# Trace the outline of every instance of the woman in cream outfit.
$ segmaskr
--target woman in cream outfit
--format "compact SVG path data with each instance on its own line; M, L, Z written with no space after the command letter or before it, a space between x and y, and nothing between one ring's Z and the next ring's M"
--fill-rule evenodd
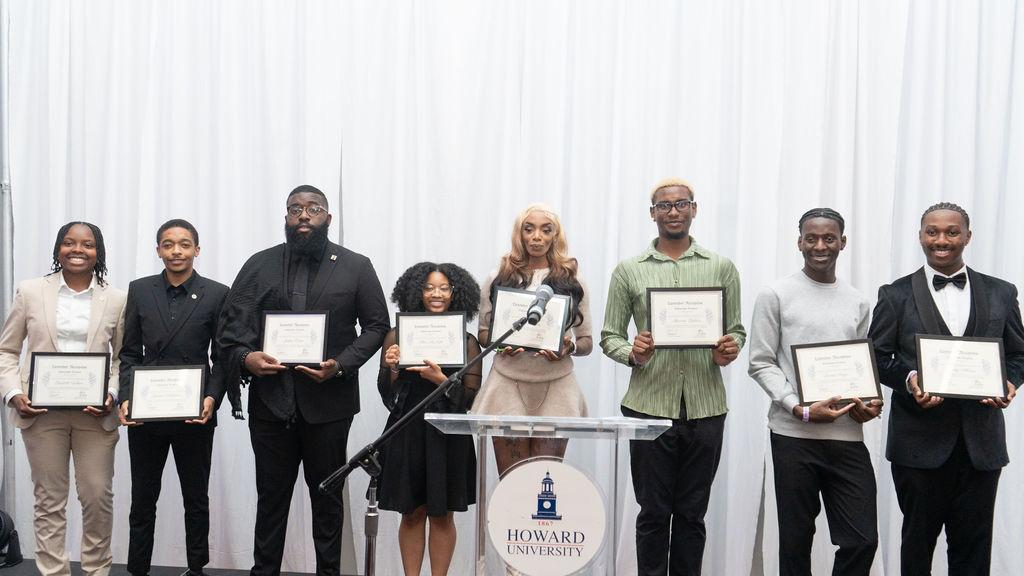
M533 291L547 283L556 294L570 295L572 302L568 328L565 333L563 350L560 355L550 351L528 352L521 348L505 347L495 356L491 370L472 409L472 413L535 416L587 416L585 399L574 376L572 356L584 356L591 352L593 346L586 288L579 278L576 260L568 256L567 243L558 217L551 208L541 204L530 205L517 217L512 233L510 252L503 256L499 269L488 276L482 287L478 336L482 347L490 342L489 328L493 312L494 287L501 286ZM499 475L516 463L531 457L544 455L563 457L566 445L566 440L496 438L493 443Z
M83 518L81 562L84 574L105 576L112 563L110 548L112 525L112 482L115 446L118 439L116 415L111 410L117 390L118 354L121 342L126 294L106 284L105 248L99 227L83 222L71 222L60 229L54 246L53 274L19 283L11 311L0 333L0 390L5 404L11 407L14 425L21 430L31 470L35 498L34 517L37 568L43 576L71 574L65 542L70 455L74 454L75 480ZM31 352L108 352L112 354L106 404L82 409L34 409L27 395ZM27 339L26 355L20 354Z

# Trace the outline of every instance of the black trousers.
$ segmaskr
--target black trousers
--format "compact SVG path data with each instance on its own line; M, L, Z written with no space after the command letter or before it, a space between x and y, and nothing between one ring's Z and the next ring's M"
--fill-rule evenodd
M280 575L290 504L300 462L311 500L312 528L318 575L334 576L340 573L341 540L343 513L342 490L341 484L329 494L320 494L318 484L346 462L347 439L352 421L351 417L320 424L309 424L299 415L294 422L264 420L251 417L249 423L251 440L255 457L257 505L252 575Z
M998 482L1001 470L979 471L973 467L961 436L948 460L937 469L921 469L892 464L892 474L899 504L904 516L902 528L901 569L903 576L930 575L935 545L940 532L945 525L947 541L948 570L950 575L965 576L989 575L990 571L994 508Z
M200 571L209 561L209 505L208 490L214 432L214 427L198 427L185 433L169 433L159 430L163 423L151 423L127 429L128 433L132 487L132 498L129 516L129 544L127 569L131 574L144 575L150 571L153 548L157 503L161 489L161 481L169 449L173 452L183 498L187 562L189 570Z
M778 513L780 576L812 576L810 558L817 517L823 500L832 543L840 548L836 553L832 572L834 576L868 576L876 552L878 539L875 477L869 454L863 442L803 439L771 433L771 442Z
M704 518L708 506L712 484L720 460L724 430L725 415L686 421L685 407L681 407L679 419L675 419L671 428L653 441L630 441L631 472L636 499L640 507L636 523L636 539L638 574L642 576L687 576L700 574L706 537ZM655 418L622 406L621 411L626 417Z

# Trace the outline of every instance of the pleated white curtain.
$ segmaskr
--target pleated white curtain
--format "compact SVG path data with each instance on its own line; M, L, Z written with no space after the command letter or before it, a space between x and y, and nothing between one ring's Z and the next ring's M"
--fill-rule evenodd
M387 293L405 267L423 259L457 262L482 279L508 247L512 219L528 202L545 201L557 209L591 292L593 324L601 326L608 276L617 261L639 252L657 232L647 216L647 190L668 174L692 180L700 208L692 233L702 244L733 259L742 274L744 319L760 286L799 268L795 220L808 208L827 204L847 216L849 244L840 261L840 274L867 294L924 262L915 235L922 209L939 200L959 201L971 213L974 232L967 263L1022 286L1024 274L1016 225L1024 216L1024 8L1014 0L741 1L373 1L11 0L11 150L17 280L45 273L56 227L69 219L93 220L106 234L112 282L119 286L160 269L152 235L171 216L193 220L203 238L197 270L228 284L247 255L282 239L283 194L299 183L314 183L334 198L334 238L372 258ZM775 574L777 533L772 475L765 477L767 398L746 374L746 354L726 371L730 405L724 452L708 515L707 575ZM217 434L211 488L211 566L247 568L251 563L255 492L247 429L224 412ZM1023 407L1014 404L1006 415L1012 463L1003 473L997 511L993 574L1024 574L1014 535L1024 532L1024 504L1014 489L1024 480ZM875 573L898 575L900 520L884 448L885 420L866 427L879 485L880 544ZM615 415L629 374L597 353L576 363L592 415ZM169 466L160 503L155 564L183 564L183 532L176 476ZM309 572L315 568L304 487L294 498L284 569ZM362 372L363 409L352 428L350 453L376 436L386 420L374 387L375 359ZM125 559L130 483L126 438L121 440L115 478L115 560ZM347 564L361 570L364 475L356 472L349 482ZM634 574L632 487L624 487L625 520L618 530L619 574ZM378 573L399 574L396 514L382 518ZM17 517L22 534L31 534L31 483L19 438ZM607 447L576 442L570 454L598 476L612 467ZM453 574L470 574L472 514L462 514ZM829 573L832 547L822 518L814 551L814 573ZM77 551L79 511L72 505L69 540ZM941 544L935 573L946 573ZM755 529L764 499L763 535Z

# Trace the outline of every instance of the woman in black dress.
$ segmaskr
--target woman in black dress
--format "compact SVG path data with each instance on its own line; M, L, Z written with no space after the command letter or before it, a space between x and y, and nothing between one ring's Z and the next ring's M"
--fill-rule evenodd
M380 479L380 508L400 512L399 543L405 575L419 575L425 547L429 550L431 575L446 575L455 548L456 536L453 511L464 511L475 502L475 477L476 459L471 437L461 435L444 435L420 417L412 421L387 444L383 453L382 473ZM465 312L469 321L476 316L480 297L479 287L470 274L454 264L422 262L406 270L396 283L391 299L402 312ZM442 369L430 359L413 359L424 364L399 370L400 351L395 330L391 330L384 340L378 387L385 404L391 412L386 426L392 425L446 379L456 369ZM465 413L472 404L482 378L479 366L464 376L461 388L457 387L428 407L427 412ZM477 339L466 333L467 357L472 358L481 351ZM430 526L428 543L426 527L428 517Z

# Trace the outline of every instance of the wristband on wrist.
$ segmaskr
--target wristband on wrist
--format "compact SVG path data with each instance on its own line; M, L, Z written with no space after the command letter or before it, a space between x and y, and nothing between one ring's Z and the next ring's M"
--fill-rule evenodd
M245 366L245 362L248 355L251 354L252 350L248 350L241 355L240 360L240 365L243 369Z
M803 406L802 409L802 421L806 423L810 423L810 408L807 406Z

